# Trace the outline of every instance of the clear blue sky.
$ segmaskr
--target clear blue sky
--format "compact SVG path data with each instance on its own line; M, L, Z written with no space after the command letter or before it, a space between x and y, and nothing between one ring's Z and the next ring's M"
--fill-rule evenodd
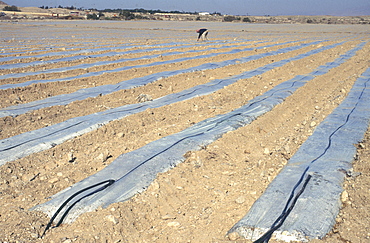
M70 6L81 7L86 9L90 8L103 9L107 8L114 9L118 8L123 9L129 9L140 8L156 10L159 9L169 11L173 10L195 12L219 12L223 14L238 15L341 15L345 16L356 15L370 15L370 0L109 0L105 1L99 0L1 0L10 5L14 5L20 7L27 7L31 6L35 7L46 6L52 7L59 6Z

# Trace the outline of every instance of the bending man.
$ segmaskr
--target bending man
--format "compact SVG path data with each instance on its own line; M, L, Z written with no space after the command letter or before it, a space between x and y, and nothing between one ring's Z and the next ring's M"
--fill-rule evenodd
M208 40L207 36L208 34L208 30L204 28L196 30L197 33L199 33L197 41L201 40L199 39L202 38L202 40Z

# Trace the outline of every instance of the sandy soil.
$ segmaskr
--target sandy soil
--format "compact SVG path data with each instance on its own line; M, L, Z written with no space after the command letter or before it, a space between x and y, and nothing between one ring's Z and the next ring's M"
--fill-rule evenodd
M247 126L228 133L200 151L190 151L184 155L187 160L167 172L161 173L146 191L125 202L113 204L106 208L83 214L73 223L49 230L43 238L39 238L49 219L44 213L28 210L33 206L46 202L50 196L101 170L121 154L132 151L160 138L180 131L207 118L232 111L277 85L300 74L307 74L319 66L334 60L364 40L369 40L369 26L336 26L266 25L252 26L227 23L209 23L211 41L223 41L206 47L196 42L195 30L201 23L188 22L174 23L150 22L98 22L66 21L62 22L48 22L0 23L2 31L0 58L13 55L14 59L0 64L24 63L40 60L50 60L62 57L31 57L37 54L59 52L72 47L76 50L101 47L113 47L126 44L137 45L136 49L146 49L145 45L169 44L175 47L184 42L193 46L183 48L184 54L168 56L74 70L60 73L47 72L48 69L127 58L172 52L168 50L87 59L26 67L0 70L1 74L34 72L45 69L45 74L0 80L0 85L14 83L74 76L85 73L187 57L236 49L217 49L231 42L256 47L296 40L299 42L233 54L223 54L210 58L197 59L145 68L132 68L126 71L61 82L51 82L0 91L0 107L2 108L68 93L84 88L116 83L133 78L168 70L176 70L211 62L217 62L267 52L316 40L328 40L319 46L346 41L336 47L238 82L211 94L132 115L44 151L7 163L0 167L0 242L250 242L234 236L226 236L227 231L246 214L251 206L321 121L345 98L355 81L369 66L369 43L343 64L312 80L270 111ZM6 138L61 122L76 116L81 116L141 101L137 98L141 93L156 98L216 79L225 78L315 49L319 45L312 45L299 50L221 68L177 75L137 88L115 92L111 94L37 110L14 117L0 118L0 139ZM364 140L359 143L353 170L344 183L343 205L334 228L325 238L313 242L370 242L369 226L370 150L370 130ZM185 52L187 50L205 50L196 54ZM25 59L19 59L23 56L32 56ZM214 47L213 51L204 49Z

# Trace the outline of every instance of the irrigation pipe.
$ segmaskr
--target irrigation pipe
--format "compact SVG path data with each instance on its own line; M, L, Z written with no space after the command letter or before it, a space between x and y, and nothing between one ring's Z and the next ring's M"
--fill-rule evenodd
M319 50L314 50L286 59L263 66L226 79L221 79L213 80L208 83L196 86L178 93L168 95L149 102L128 105L89 115L70 119L64 122L32 131L11 137L6 139L0 140L0 165L13 160L21 158L30 154L42 151L62 143L67 140L91 131L111 121L121 119L126 116L146 110L148 108L156 108L200 96L209 94L234 83L241 79L245 79L262 74L267 71L283 65L292 61L297 60L326 49L334 47L338 43L333 46L327 46ZM297 76L295 80L308 80L319 72L324 73L328 70L338 65L355 53L356 49L361 48L361 45L348 52L340 58L326 65L321 66L306 76Z
M52 106L57 105L64 105L77 100L81 100L96 97L100 95L106 95L120 90L140 87L158 80L180 74L219 68L239 63L243 63L269 56L276 55L280 53L285 53L290 51L297 50L310 45L321 43L321 40L292 47L283 48L276 51L269 52L246 57L229 60L213 63L206 63L193 67L171 71L165 71L137 78L126 80L116 84L112 84L89 88L79 90L73 93L54 96L41 100L0 109L0 117L11 116L16 116L30 111ZM235 50L231 52L227 52L230 54L239 52L243 50ZM173 61L163 61L162 64L170 63L174 62ZM209 57L217 54L205 55ZM315 50L321 50L326 48L324 47ZM91 74L81 75L88 77ZM186 60L189 58L181 58L181 60ZM150 66L155 64L146 64Z
M304 176L308 174L312 175L312 182L307 187L305 192L298 201L290 216L274 235L278 239L288 241L304 241L324 237L332 228L335 223L335 219L341 206L339 198L343 190L342 185L345 176L343 172L349 171L356 152L355 144L362 140L370 122L370 67L357 80L345 100L317 127L313 133L293 156L285 167L267 188L265 192L253 205L248 214L235 225L229 232L236 232L246 238L255 240L274 226L274 222L287 208L286 199L291 198L297 187L302 183ZM295 185L292 189L291 185Z
M101 206L106 207L112 203L119 202L127 200L134 195L145 190L155 178L158 173L167 171L183 161L184 159L183 155L189 151L199 150L202 146L206 146L219 138L227 132L235 130L250 123L259 116L269 111L276 105L282 102L285 98L289 96L298 88L314 77L302 77L282 83L264 94L254 99L247 104L226 114L216 116L202 121L178 133L159 139L131 152L121 155L108 166L97 173L81 181L53 196L50 201L34 207L32 210L39 210L45 212L51 217L54 213L63 203L65 199L82 189L108 179L116 181L115 183L101 192L88 197L85 197L79 201L69 213L65 220L67 222L71 222L77 218L82 213L91 211ZM360 45L348 52L337 60L338 63L332 62L328 65L339 65L350 56L354 55L356 50L360 49L365 43L361 43ZM326 66L322 71L331 69ZM81 193L81 198L85 195Z

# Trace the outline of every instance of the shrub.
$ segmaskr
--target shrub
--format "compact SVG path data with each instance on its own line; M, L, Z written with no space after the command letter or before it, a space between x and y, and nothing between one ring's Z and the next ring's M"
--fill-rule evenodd
M237 19L233 16L225 16L224 19L225 22L231 22Z
M126 20L128 20L135 19L135 15L129 11L127 10L122 10L119 14L120 17Z
M13 5L11 6L5 6L3 9L3 11L15 11L19 12L22 10L17 9L19 8Z
M89 14L87 15L87 19L90 19L97 20L100 18L96 15L98 14L92 13L94 14Z

